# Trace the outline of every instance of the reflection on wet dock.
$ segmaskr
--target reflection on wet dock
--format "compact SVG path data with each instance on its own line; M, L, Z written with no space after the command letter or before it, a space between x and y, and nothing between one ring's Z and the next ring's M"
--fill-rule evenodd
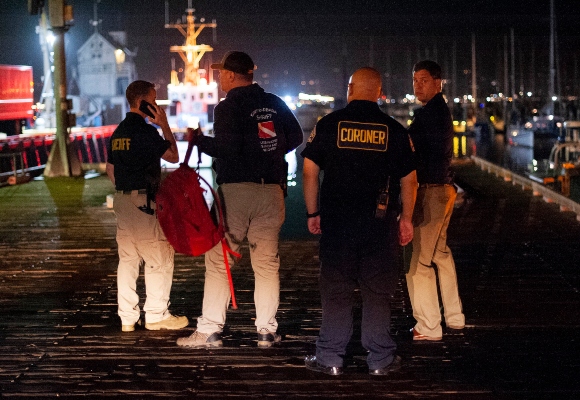
M175 338L191 332L200 313L204 276L203 257L177 256L171 307L176 314L187 315L193 324L183 332L138 330L122 334L116 311L116 251L114 214L103 203L113 188L104 176L88 180L57 178L0 188L0 236L0 304L3 311L0 320L0 397L36 399L57 397L98 399L119 396L126 398L340 398L359 399L402 398L481 399L580 398L578 348L580 305L579 245L580 225L572 213L558 211L558 207L475 166L469 159L455 160L457 182L464 190L464 200L454 212L449 229L449 245L454 253L467 326L461 333L446 333L441 343L413 343L408 331L413 322L403 275L393 301L393 334L404 362L401 371L380 379L367 375L359 329L355 330L344 375L338 378L317 375L304 369L302 358L313 350L321 319L317 279L318 270L317 239L306 232L301 184L289 188L287 216L280 247L281 263L280 346L259 350L255 343L252 272L246 247L241 263L233 268L239 311L229 310L223 350L193 350L177 348ZM361 318L358 307L354 317Z

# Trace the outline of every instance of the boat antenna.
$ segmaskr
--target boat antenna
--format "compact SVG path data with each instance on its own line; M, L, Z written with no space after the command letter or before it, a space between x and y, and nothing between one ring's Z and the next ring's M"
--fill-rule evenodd
M188 0L187 16L183 20L173 24L166 23L164 28L172 28L176 29L185 37L185 41L184 45L178 46L171 46L169 51L178 53L185 64L185 69L183 82L195 85L198 85L200 81L199 66L199 62L205 53L213 51L211 46L203 44L197 44L197 38L203 29L208 28L217 28L215 20L211 23L205 23L205 19L201 18L200 23L195 22L196 17L192 14L196 11L192 7L191 0Z
M94 27L95 33L98 33L98 26L102 23L102 19L98 19L98 15L97 11L98 3L100 3L101 0L95 0L93 6L93 11L94 15L93 19L89 20L89 23Z

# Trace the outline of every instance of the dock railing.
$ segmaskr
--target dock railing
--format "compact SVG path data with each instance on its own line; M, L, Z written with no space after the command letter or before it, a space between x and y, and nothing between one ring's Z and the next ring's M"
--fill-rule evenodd
M532 190L533 196L541 196L545 202L558 204L560 208L560 211L570 211L576 214L576 220L580 222L580 204L569 198L561 194L554 191L542 184L517 174L509 170L494 164L477 156L471 156L471 160L483 170L502 178L505 182L510 182L514 185L520 186L524 190Z

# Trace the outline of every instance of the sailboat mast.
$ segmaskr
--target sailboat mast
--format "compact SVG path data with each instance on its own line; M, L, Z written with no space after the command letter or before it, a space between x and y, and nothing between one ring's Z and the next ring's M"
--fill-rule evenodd
M553 115L555 110L555 77L556 72L555 67L555 37L554 39L555 31L554 8L554 0L550 0L550 30L549 63L550 72L549 75L550 76L549 83L549 88L550 114Z

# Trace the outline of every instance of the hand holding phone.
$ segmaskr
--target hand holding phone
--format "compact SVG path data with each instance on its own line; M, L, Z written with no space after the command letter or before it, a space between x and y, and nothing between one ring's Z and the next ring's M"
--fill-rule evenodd
M154 114L153 113L149 107L154 108L154 106L148 102L144 100L142 100L139 107L139 110L151 118L155 118Z

